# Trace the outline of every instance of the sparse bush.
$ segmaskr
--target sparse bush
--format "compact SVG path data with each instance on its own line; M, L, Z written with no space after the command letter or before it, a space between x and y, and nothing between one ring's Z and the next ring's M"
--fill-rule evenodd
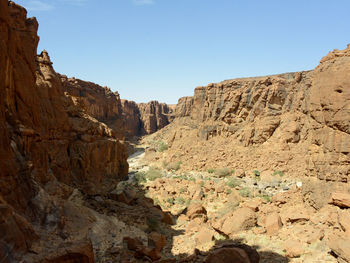
M253 173L255 181L260 181L261 180L260 175L260 171L256 170L254 170Z
M273 176L278 175L281 177L285 176L283 175L285 174L281 171L277 171L279 170L275 171L274 170Z
M146 183L147 179L146 181L146 173L144 172L137 172L135 175L135 179L138 184L141 184Z
M215 169L210 168L209 170L208 168L208 173L214 173L215 171Z
M233 188L240 185L240 182L235 178L229 178L227 182L226 181L226 185L232 188Z
M254 170L253 173L255 176L260 176L260 171L256 170Z
M250 197L250 190L247 188L242 188L241 190L240 188L239 194L243 197Z
M157 178L161 178L162 176L162 174L160 170L156 168L152 167L150 167L146 174L146 178L151 181L153 181L157 179Z
M177 162L168 163L166 167L166 168L169 172L171 170L175 171L179 170L182 163L181 161L177 161Z
M227 168L220 168L222 169L215 170L215 174L219 177L225 177L231 175L231 171Z
M169 198L168 197L167 202L172 205L173 203L174 205L174 200L175 202L174 198Z
M161 152L168 150L168 145L162 141L160 141L158 145L158 151Z
M166 169L169 163L165 161L162 162L162 166L165 170Z
M227 189L226 194L231 194L232 192L232 190L231 189Z
M271 197L267 195L264 195L263 197L266 202L270 202L271 201Z
M184 187L183 187L180 188L180 192L181 194L187 191L186 190Z
M178 204L182 205L185 204L185 200L181 195L179 198L178 196L175 200L175 203Z

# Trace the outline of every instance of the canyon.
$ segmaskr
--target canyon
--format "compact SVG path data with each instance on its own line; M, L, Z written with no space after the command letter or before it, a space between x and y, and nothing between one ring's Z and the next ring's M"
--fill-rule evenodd
M38 21L34 18L27 18L27 10L11 1L0 0L0 258L0 262L40 262L45 263L72 262L237 262L350 262L350 44L345 50L334 50L324 57L314 70L259 77L234 79L195 88L193 96L180 98L176 106L154 101L142 103L121 99L119 93L94 83L56 73L49 55L45 50L37 56L38 36Z

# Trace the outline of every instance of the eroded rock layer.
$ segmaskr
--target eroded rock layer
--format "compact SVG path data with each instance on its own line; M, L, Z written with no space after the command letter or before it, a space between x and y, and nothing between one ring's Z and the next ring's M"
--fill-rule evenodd
M164 103L160 103L157 101L153 101L146 103L142 103L138 104L132 101L122 100L122 109L124 117L127 137L140 136L153 133L163 128L169 124L174 118L174 105L168 105Z
M94 83L85 81L79 79L73 78L69 78L63 75L60 75L64 92L66 92L70 95L75 98L76 102L91 116L95 118L99 121L104 123L114 130L118 138L123 138L125 133L124 128L124 118L123 120L121 101L118 92L113 92L107 87L102 87Z
M0 0L0 101L0 234L0 262L18 262L20 258L28 256L32 259L27 262L61 262L60 259L78 260L80 262L94 262L91 245L84 236L65 234L64 227L68 225L67 220L72 220L80 211L74 209L66 210L66 201L75 187L86 194L104 194L111 190L127 174L128 168L126 147L117 140L110 128L89 115L80 106L78 101L72 96L64 95L60 78L55 72L46 51L36 57L38 40L37 32L38 24L35 18L27 18L25 9L10 1ZM48 239L53 242L50 247L56 248L61 244L62 249L55 252L56 257L50 255L42 243L39 250L35 244L39 241L44 242ZM64 240L70 237L68 245ZM88 245L77 246L82 242Z
M316 176L322 179L338 181L350 181L350 131L350 46L342 51L336 50L323 59L320 64L315 70L262 77L229 80L204 87L197 87L194 92L194 96L180 99L175 111L176 117L175 122L161 132L168 141L170 148L167 154L167 161L174 161L179 158L183 163L182 167L188 169L206 169L222 167L229 167L236 169L267 171L284 171L293 176Z

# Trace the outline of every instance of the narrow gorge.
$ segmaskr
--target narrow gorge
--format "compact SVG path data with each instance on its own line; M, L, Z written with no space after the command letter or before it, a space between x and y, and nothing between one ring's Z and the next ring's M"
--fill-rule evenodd
M313 70L259 77L234 79L195 88L194 95L181 98L175 106L155 101L140 103L123 99L119 93L91 82L57 73L47 51L38 52L38 21L34 18L28 18L26 9L12 1L0 0L0 263L41 263L80 262L84 263L137 262L204 262L208 263L227 262L257 263L280 262L350 262L350 44L345 50L335 50L326 55Z

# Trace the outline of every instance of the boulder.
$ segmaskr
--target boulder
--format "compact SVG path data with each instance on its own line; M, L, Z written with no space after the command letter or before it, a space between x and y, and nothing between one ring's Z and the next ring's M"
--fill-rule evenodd
M265 222L265 226L267 233L267 234L272 235L277 234L280 228L281 230L282 226L282 222L280 217L278 213L274 212L276 213L272 213L268 215L267 216Z
M213 225L213 227L218 229L220 231L229 236L237 232L244 230L246 230L256 225L257 220L256 215L251 209L247 208L239 208L234 211L233 212L226 215L219 221L222 223Z
M330 202L335 205L344 208L350 208L350 195L349 193L339 192L334 192L331 197L332 201Z
M343 237L334 235L330 237L329 242L328 244L331 250L341 259L346 262L350 262L350 237Z

